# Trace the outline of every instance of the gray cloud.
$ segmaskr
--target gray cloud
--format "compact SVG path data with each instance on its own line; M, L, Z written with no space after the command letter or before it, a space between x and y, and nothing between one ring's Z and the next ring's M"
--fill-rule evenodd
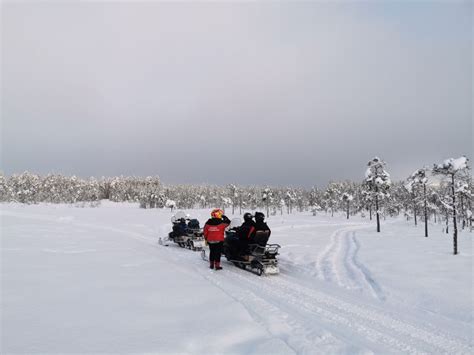
M98 2L44 3L4 3L2 14L2 169L7 174L29 169L41 173L52 171L79 175L158 174L167 182L205 182L216 183L320 185L331 179L362 179L365 164L374 154L385 158L394 178L402 178L420 166L472 151L472 5L468 2L444 3L220 3L102 3Z

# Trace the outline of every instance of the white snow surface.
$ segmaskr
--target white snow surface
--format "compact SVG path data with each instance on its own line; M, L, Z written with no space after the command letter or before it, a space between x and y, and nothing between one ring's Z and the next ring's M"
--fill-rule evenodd
M342 216L313 216L311 212L271 217L267 221L272 231L270 242L281 244L280 275L259 277L224 261L222 271L210 270L198 253L172 245L166 247L158 245L158 237L165 236L171 227L169 210L144 210L133 204L119 204L103 201L100 207L92 208L42 204L30 206L15 204L0 204L1 230L1 353L61 353L258 354L397 354L405 353L468 354L473 352L473 274L472 233L461 231L459 237L459 256L452 255L452 236L442 233L442 225L430 224L430 238L423 237L423 224L416 227L401 219L382 221L382 233L375 233L375 222L356 216L348 220ZM210 210L187 211L204 223Z

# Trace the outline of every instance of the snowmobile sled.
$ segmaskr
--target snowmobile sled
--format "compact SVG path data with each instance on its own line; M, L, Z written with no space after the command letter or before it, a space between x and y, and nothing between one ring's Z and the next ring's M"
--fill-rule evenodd
M158 244L168 246L170 241L175 243L183 248L187 248L194 251L199 251L203 249L204 245L204 236L198 220L196 219L190 219L188 215L181 211L178 211L171 219L173 227L167 238L161 238L160 236Z
M236 231L227 231L224 243L224 254L227 260L231 262L238 267L255 273L259 276L263 274L268 275L279 273L279 269L277 257L280 245L276 244L267 244L269 233L266 231L256 231L254 242L248 245L248 249L242 254L238 255L232 248L232 239L235 238Z
M269 237L269 231L256 231L253 243L248 245L248 247L241 253L239 253L237 231L240 219L233 219L230 226L226 232L223 249L223 253L227 260L240 268L254 273L260 276L263 274L268 275L277 274L279 273L279 269L277 257L280 245L276 244L267 244ZM205 250L202 250L201 255L204 260L207 260L206 254Z

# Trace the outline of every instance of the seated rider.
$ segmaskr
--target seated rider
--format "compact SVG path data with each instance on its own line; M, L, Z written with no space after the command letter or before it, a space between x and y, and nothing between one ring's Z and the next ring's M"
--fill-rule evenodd
M243 254L248 254L248 245L253 237L255 230L255 223L252 218L254 217L249 213L245 213L243 217L244 221L242 225L237 229L238 244L237 245L237 255L239 256Z
M255 215L255 222L254 226L255 228L255 232L252 237L251 242L265 246L270 236L271 232L270 228L268 226L264 220L265 220L265 215L261 212L256 212ZM258 231L268 232L267 233L267 237L263 240L257 240L255 237Z
M173 226L173 233L175 237L179 237L185 235L186 235L187 230L187 226L185 218L181 218L179 221L179 223L175 223Z

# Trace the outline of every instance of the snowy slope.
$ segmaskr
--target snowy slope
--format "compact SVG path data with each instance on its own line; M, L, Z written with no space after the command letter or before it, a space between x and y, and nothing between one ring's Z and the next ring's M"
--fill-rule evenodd
M280 260L281 273L277 276L259 277L234 267L225 261L223 271L209 270L199 254L173 245L166 247L157 245L157 239L169 231L171 213L167 210L141 210L135 205L104 202L100 208L81 208L57 205L26 206L13 204L1 204L2 310L1 353L118 352L188 353L303 354L332 353L469 353L473 352L472 281L472 233L462 232L459 239L460 256L451 255L451 237L441 233L442 225L430 225L431 236L424 239L422 227L417 228L402 220L387 220L382 225L382 233L374 233L375 224L357 216L348 221L342 217L314 216L307 214L272 216L268 222L273 231L271 241L282 245ZM204 223L209 211L198 210L190 213Z

